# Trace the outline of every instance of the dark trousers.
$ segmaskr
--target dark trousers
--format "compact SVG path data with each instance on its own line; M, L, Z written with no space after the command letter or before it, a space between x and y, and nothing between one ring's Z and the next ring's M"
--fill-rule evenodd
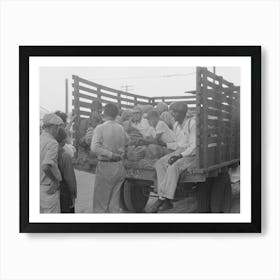
M75 213L75 209L74 207L70 207L72 204L72 198L69 192L66 190L61 189L60 196L60 203L61 213Z

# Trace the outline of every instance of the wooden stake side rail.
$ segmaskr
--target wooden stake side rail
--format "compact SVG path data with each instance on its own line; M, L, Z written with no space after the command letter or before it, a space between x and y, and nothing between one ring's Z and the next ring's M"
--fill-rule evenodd
M88 112L83 108L90 108L93 100L99 100L104 103L111 102L118 104L121 109L127 109L132 108L137 105L151 105L155 106L158 102L164 102L168 104L180 100L187 102L191 107L195 107L196 101L196 96L191 95L181 96L169 96L149 97L135 94L118 90L105 86L98 84L75 75L72 75L73 81L72 85L75 90L76 97L73 99L72 104L74 106L74 110L84 112L82 111ZM82 115L88 116L88 114L86 113Z
M198 167L202 170L207 170L213 166L220 166L224 163L239 159L240 151L239 115L240 110L239 106L240 94L240 88L207 70L207 68L201 67L197 67L197 87L196 91L197 101L196 107L201 109L197 111L197 129L200 133L197 133L197 149L199 152L198 157L200 158Z
M182 178L186 181L192 180L203 181L211 173L212 174L224 167L239 163L240 157L240 87L236 86L217 75L209 71L204 67L197 67L196 82L196 90L191 94L187 94L184 96L167 96L149 97L126 92L101 85L73 75L73 98L72 102L73 108L73 113L77 116L74 126L74 139L79 140L78 129L81 119L90 117L91 104L93 100L99 100L103 103L112 102L118 104L119 108L124 109L130 109L137 105L155 105L160 102L164 102L168 104L177 101L185 101L189 106L190 112L196 116L196 130L197 160L196 169L187 171Z

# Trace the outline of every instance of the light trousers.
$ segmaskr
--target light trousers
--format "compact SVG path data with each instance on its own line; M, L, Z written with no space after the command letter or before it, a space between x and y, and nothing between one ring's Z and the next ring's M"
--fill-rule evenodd
M168 162L169 158L175 155L178 155L185 150L183 149L179 149L161 158L157 161L155 165L157 176L157 188L158 196L163 197L170 199L173 199L174 197L178 181L180 174L188 168L193 167L195 164L196 158L194 154L192 155L181 158L171 165Z
M60 192L58 189L55 193L51 194L47 194L47 191L52 187L49 185L40 185L40 213L60 213Z
M99 161L97 165L96 171L96 175L94 187L93 204L93 213L119 213L121 210L120 203L120 199L121 187L125 179L125 173L126 175L125 169L122 162L105 162Z

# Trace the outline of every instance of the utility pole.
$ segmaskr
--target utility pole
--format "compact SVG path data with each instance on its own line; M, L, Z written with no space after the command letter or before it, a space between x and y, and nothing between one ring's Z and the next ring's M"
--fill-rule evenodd
M65 79L65 112L68 116L68 79Z
M217 67L213 66L213 73L216 74L216 68Z
M122 87L121 85L121 90L126 91L124 92L132 91L133 90L133 86L131 85L123 85Z
M124 85L120 87L122 91L126 92L127 93L129 92L127 91L132 91L133 90L133 86L131 85ZM137 102L136 101L136 97L134 97L134 104L135 106ZM126 104L129 104L127 101ZM130 101L133 102L133 100Z

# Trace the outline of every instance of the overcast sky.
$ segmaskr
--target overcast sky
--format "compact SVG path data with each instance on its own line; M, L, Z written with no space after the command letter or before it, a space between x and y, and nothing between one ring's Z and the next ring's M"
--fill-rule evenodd
M184 95L186 90L195 90L196 77L195 76L195 67L42 67L40 70L40 106L50 111L59 110L65 111L65 79L68 79L69 97L69 108L71 108L72 82L72 75L77 75L81 77L100 84L117 89L122 90L128 85L128 92L148 96L169 96ZM240 67L216 67L216 73L222 76L227 80L234 83L236 85L240 85ZM208 67L211 72L214 67Z

